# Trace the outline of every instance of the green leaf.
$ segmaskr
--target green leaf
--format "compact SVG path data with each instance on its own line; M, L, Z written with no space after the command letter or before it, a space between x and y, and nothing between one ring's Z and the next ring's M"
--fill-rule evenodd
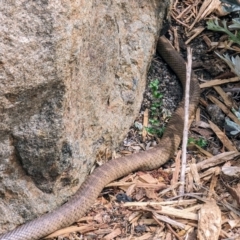
M153 128L149 127L145 127L146 131L151 134L155 134L153 133L155 132Z
M233 107L232 110L232 111L239 120L240 120L240 108L237 110L236 111Z
M235 135L239 133L240 133L240 125L239 125L232 121L228 118L226 116L225 120L225 124L227 128L230 132L230 134L234 136Z
M188 144L191 144L192 143L197 145L201 147L205 147L207 145L207 141L203 138L201 137L198 139L197 139L190 137L188 140Z
M155 120L153 119L149 119L149 123L152 124L153 124Z
M156 92L153 92L153 96L158 99L162 98L163 95L158 91L154 91Z
M223 27L220 26L218 20L219 19L212 19L208 21L207 22L207 28L210 30L214 31L218 31L227 33L228 30ZM224 26L226 26L226 22L224 19L222 22Z
M236 74L236 75L240 77L240 58L239 56L233 57L232 55L231 59L228 54L221 56L220 54L216 53L222 60L226 62L226 63L230 68L232 72Z
M235 11L239 11L240 9L239 1L237 0L220 0L221 2L221 4L224 10L225 11L230 13Z
M195 145L195 139L190 137L189 139L188 137L188 144L194 143Z
M212 19L208 21L207 22L207 28L210 30L216 31L223 32L229 35L229 39L236 43L240 45L240 39L237 33L237 36L235 35L228 29L226 20L222 20L223 27L219 25L219 21L216 19Z
M232 24L227 27L231 30L235 30L240 29L240 18L233 18L232 20L233 24Z
M201 138L197 140L196 143L197 145L201 147L205 147L207 145L207 141L205 139Z

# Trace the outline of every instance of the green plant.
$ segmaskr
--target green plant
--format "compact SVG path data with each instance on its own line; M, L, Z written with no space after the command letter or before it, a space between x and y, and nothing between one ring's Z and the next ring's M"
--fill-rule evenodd
M219 20L217 19L212 19L207 22L207 27L209 30L222 32L226 33L229 37L229 39L235 43L239 44L240 46L240 32L238 31L236 31L236 35L234 34L228 29L226 20L222 20L221 22L223 26L223 27L219 25ZM233 28L233 26L236 30L236 26L239 30L240 26L239 21L237 20L234 21L234 18L233 20L234 25L230 25L230 28Z
M188 144L195 144L202 148L203 146L204 148L207 144L207 142L204 138L200 137L199 139L196 139L192 137L191 136L188 140Z
M236 18L232 19L232 24L228 26L226 20L221 20L222 26L219 25L220 20L214 19L208 21L207 23L207 27L209 30L218 31L226 33L229 37L230 40L240 45L240 20L239 18ZM231 57L227 54L226 54L222 56L220 54L216 53L222 60L226 62L226 64L230 67L232 72L236 74L238 76L240 76L240 58L239 56L233 57L234 56ZM234 34L229 30L235 30L235 34Z
M232 121L227 117L225 119L225 130L227 130L228 131L230 135L234 136L240 133L240 125ZM236 116L240 121L240 108L237 110L236 111L233 107L232 110L232 111Z
M164 126L161 126L159 119L161 112L160 108L162 104L162 98L163 96L159 90L159 81L157 78L149 83L149 88L151 92L152 96L152 102L150 107L150 111L149 126L145 128L149 133L158 136L156 137L161 137L164 131Z
M235 73L239 78L240 76L240 58L239 56L233 57L233 56L231 57L227 54L226 54L222 56L220 54L216 53L230 68L233 73Z
M220 0L222 4L222 6L224 10L225 11L230 13L233 12L238 11L240 10L239 1L237 0Z

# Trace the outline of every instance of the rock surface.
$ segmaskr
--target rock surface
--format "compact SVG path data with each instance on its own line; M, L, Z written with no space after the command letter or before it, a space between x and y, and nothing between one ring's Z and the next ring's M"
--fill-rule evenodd
M125 0L109 1L75 1L39 0L35 1L17 0L15 1L1 1L0 10L0 127L0 197L0 233L10 229L45 212L50 211L67 200L78 188L89 172L94 163L97 154L107 148L111 150L117 147L133 121L139 109L142 99L142 94L145 87L147 70L154 52L157 36L166 11L167 1L152 0L148 1L129 1Z

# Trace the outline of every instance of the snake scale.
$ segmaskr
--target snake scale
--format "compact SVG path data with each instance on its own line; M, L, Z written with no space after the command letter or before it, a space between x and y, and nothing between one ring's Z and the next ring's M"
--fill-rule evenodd
M70 225L80 219L93 204L98 195L107 184L136 170L147 170L159 168L162 165L170 158L178 147L180 143L182 136L184 121L184 101L182 100L169 122L164 134L159 145L156 147L147 151L138 153L112 160L98 168L88 177L75 194L68 202L55 210L25 224L7 233L0 236L0 240L33 240L42 238L57 230ZM157 45L157 49L161 56L177 75L181 82L184 89L185 85L186 71L185 62L178 52L176 52L168 40L163 36L159 38ZM191 116L194 112L199 100L200 90L196 76L193 73L190 86L190 100L189 115Z

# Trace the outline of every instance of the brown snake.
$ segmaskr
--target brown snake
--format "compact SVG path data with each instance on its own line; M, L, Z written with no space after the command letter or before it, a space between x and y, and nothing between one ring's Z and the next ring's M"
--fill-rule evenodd
M159 168L162 165L170 158L178 147L180 143L182 135L184 122L184 102L182 101L173 115L163 136L159 145L156 147L147 151L116 159L110 161L95 170L85 181L73 197L65 204L55 210L25 224L7 233L0 236L0 240L30 240L39 239L57 230L70 225L80 219L93 204L95 200L104 187L110 182L137 170L142 169L147 170ZM179 78L184 88L185 87L186 69L184 60L173 48L169 41L164 37L160 37L157 45L157 49L160 54L167 63L174 71ZM190 100L189 115L191 116L194 112L198 103L200 91L196 76L192 73L192 78L190 86Z

